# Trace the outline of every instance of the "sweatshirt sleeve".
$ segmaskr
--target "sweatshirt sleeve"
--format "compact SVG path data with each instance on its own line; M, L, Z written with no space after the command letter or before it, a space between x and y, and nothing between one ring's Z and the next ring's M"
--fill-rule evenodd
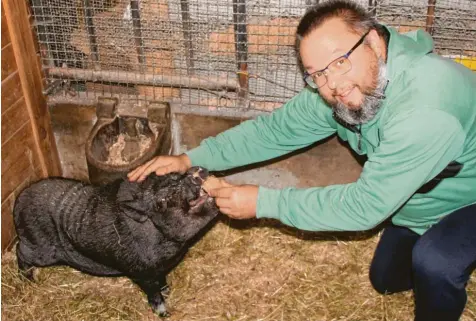
M441 172L447 165L462 153L465 135L459 121L453 116L441 110L421 108L416 110L404 111L394 116L390 122L384 126L383 136L379 146L373 155L368 159L358 180L354 183L304 189L288 188L277 190L260 187L257 205L257 218L276 218L286 224L300 229L316 231L351 231L371 229L383 221L400 208L415 192L418 188Z
M212 170L222 170L271 159L304 147L333 134L336 130L336 124L332 117L332 111L324 102L318 94L306 88L280 108L268 115L260 116L253 120L246 121L216 136L203 140L198 147L186 152L191 160L193 166L202 166Z

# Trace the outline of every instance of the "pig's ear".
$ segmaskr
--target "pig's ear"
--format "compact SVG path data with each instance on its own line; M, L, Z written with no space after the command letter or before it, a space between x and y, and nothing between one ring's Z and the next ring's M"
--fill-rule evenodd
M126 178L121 184L118 191L117 196L117 201L122 211L129 217L136 221L140 222L144 222L148 219L147 212L146 204L139 196L141 192L141 188L139 183L129 182Z
M140 203L142 202L134 201L130 201L128 202L124 202L120 204L120 206L122 210L127 216L136 221L142 223L146 221L148 219L147 212Z
M186 219L183 210L176 208L170 208L163 212L155 212L151 213L150 218L155 227L159 229L168 239L172 239L181 242L187 241L188 237L187 233L191 229L187 226L190 221Z
M129 180L128 179L124 179L120 184L117 194L117 200L118 202L131 201L135 199L137 195L141 192L141 188L140 183L127 181Z

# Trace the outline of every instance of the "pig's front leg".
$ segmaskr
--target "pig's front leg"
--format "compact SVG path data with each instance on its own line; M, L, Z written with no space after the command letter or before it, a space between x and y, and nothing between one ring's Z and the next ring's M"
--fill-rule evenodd
M170 289L168 285L166 280L166 276L165 274L161 274L158 279L160 287L161 294L165 297L169 297L168 296L170 292Z
M34 281L34 266L31 265L25 261L22 254L20 250L20 244L17 244L16 252L17 256L17 261L19 274L27 279L31 281Z
M151 307L153 311L161 317L167 317L170 315L166 309L164 297L163 297L161 292L162 288L168 286L165 282L165 276L161 276L156 280L132 279L146 294L148 299L148 302Z

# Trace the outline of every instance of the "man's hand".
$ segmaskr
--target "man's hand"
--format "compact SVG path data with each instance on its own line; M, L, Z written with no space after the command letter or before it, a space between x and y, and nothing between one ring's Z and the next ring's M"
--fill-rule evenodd
M222 213L223 213L234 219L247 219L256 217L256 206L258 195L258 186L254 185L243 185L235 186L231 185L230 187L217 188L209 191L209 195L215 198L216 203Z
M127 174L130 181L142 181L150 174L154 172L158 175L164 175L173 172L185 173L191 166L191 162L189 158L186 154L184 154L177 156L158 156L152 159L146 163L136 168Z

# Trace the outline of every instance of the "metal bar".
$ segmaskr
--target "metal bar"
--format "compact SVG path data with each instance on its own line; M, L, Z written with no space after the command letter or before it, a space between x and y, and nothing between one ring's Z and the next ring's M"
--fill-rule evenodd
M133 27L135 42L138 59L142 69L145 67L145 61L144 46L141 29L140 7L139 0L131 0L130 2Z
M91 52L91 57L95 65L96 65L99 59L98 52L98 46L97 44L95 28L93 20L93 12L90 0L83 0L83 7L84 11L85 23L89 39L89 41Z
M49 84L48 85L42 92L44 96L47 96L55 92L60 88L61 88L64 83L64 80L60 79L57 79L55 80Z
M115 72L87 69L61 68L56 67L47 69L50 77L73 79L77 81L108 82L142 85L195 88L205 88L211 90L229 90L234 91L240 88L235 80L229 79L223 79L223 77L210 77L205 78L195 77L187 77L168 75L162 75L136 72L114 71Z
M238 92L238 96L243 100L247 98L249 85L248 78L248 66L247 62L248 58L248 42L246 20L246 0L233 0L233 14L235 37L235 43L236 57L238 65L238 71L239 69L238 77L240 88Z
M190 15L190 11L189 4L188 0L180 0L181 8L183 33L186 52L186 58L187 70L188 74L193 73L194 65L193 56L194 58L192 43L192 36L191 31L192 27Z
M376 16L376 9L378 2L378 0L368 0L368 6L370 10L370 14L374 17Z
M433 31L434 20L435 10L436 0L428 0L427 14L426 23L426 31L430 34L432 35L434 30Z

